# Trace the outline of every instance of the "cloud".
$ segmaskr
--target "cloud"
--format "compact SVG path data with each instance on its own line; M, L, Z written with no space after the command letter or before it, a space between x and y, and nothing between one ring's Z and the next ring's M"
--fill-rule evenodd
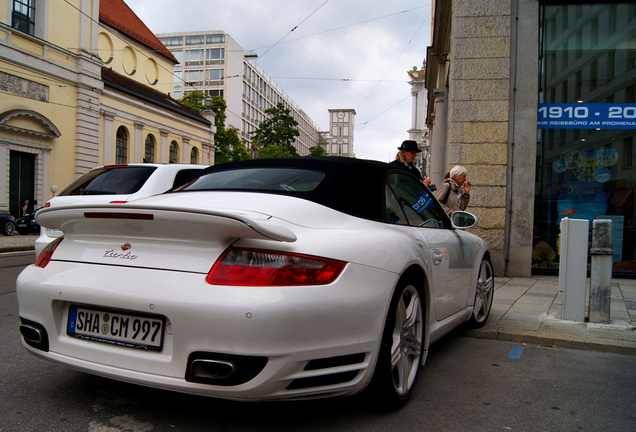
M124 0L155 34L175 32L219 30L226 32L245 50L255 50L259 55L257 63L322 130L329 129L328 108L352 108L356 110L354 149L356 156L360 158L389 161L394 158L397 146L407 137L411 124L411 88L407 72L414 66L421 67L430 38L430 4L424 4L419 0L400 0L392 2L377 0L308 0L303 2L288 0L268 0L257 2L250 0L219 1L215 0L189 0L183 3L172 0Z

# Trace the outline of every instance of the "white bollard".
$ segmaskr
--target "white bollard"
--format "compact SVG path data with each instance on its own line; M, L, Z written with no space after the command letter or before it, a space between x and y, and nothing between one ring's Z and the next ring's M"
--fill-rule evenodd
M589 227L589 220L563 218L560 223L560 234L559 251L560 255L559 266L559 289L557 301L559 305L558 315L559 319L581 322L585 322L586 302L587 262Z

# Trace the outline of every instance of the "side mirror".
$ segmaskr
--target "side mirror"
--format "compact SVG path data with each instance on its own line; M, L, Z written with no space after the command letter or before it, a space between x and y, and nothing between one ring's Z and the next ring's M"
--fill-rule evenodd
M476 216L471 213L464 211L457 211L451 214L451 221L454 228L461 229L468 229L473 227L477 224L478 220Z

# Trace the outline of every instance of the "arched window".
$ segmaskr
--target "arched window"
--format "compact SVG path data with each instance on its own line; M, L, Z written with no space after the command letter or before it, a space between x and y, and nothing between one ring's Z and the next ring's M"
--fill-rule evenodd
M145 141L145 151L144 156L145 154L143 161L147 163L151 163L155 162L155 140L153 136L154 135L148 134Z
M191 150L190 159L190 163L193 164L198 164L198 149L195 147L194 146Z
M117 131L116 136L116 152L115 163L120 164L127 163L127 131L124 126L120 126Z
M176 141L172 141L170 145L169 152L169 163L178 163L178 144Z

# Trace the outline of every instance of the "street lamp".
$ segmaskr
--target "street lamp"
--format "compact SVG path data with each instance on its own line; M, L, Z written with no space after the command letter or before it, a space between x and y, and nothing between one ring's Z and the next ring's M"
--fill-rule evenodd
M205 107L206 107L204 111L206 112L210 112L212 111L211 108L213 101L213 100L210 96L206 96L203 102L204 102Z

